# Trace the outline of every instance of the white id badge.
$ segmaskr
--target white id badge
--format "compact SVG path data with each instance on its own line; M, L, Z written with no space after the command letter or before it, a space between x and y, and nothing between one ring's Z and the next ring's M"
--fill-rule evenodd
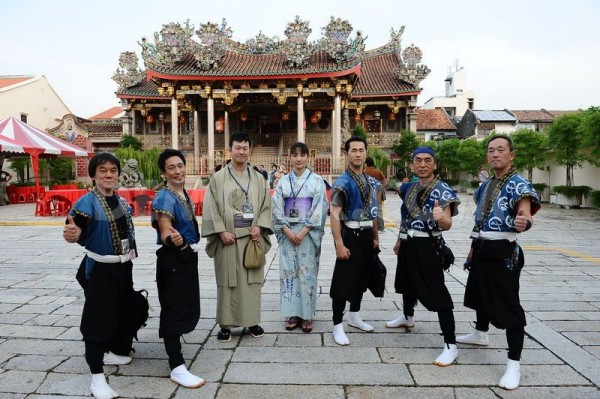
M478 239L480 235L480 230L478 228L474 228L471 233L470 236L471 239Z
M242 209L243 219L247 219L246 220L250 219L254 219L253 207L252 204L244 204L242 207Z
M299 218L299 212L297 209L293 208L291 209L290 210L288 220L291 223L297 223L300 221Z
M403 241L407 240L408 236L407 231L405 229L401 229L399 236L400 240L404 240Z
M129 254L131 249L130 248L129 241L128 239L124 239L122 240L121 241L121 252L119 252L123 255L127 255Z
M373 226L373 222L363 213L365 212L361 210L360 214L359 223L359 227L363 228L364 227L371 227Z

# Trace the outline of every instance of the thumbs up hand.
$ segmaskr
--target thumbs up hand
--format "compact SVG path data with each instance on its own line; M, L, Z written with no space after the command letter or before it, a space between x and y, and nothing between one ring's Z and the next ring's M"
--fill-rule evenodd
M437 200L434 201L434 206L432 210L433 219L438 222L442 219L444 215L444 211L442 207L439 205L439 201Z
M76 225L74 220L72 216L68 215L67 219L67 223L63 230L63 237L67 242L72 243L77 242L79 238L81 233L81 229Z
M172 226L170 226L169 229L169 236L172 242L172 245L176 246L180 246L183 244L184 240L180 233Z
M525 212L522 207L518 212L514 222L515 224L515 228L518 232L522 232L528 230L531 226L532 223L529 216L525 214Z

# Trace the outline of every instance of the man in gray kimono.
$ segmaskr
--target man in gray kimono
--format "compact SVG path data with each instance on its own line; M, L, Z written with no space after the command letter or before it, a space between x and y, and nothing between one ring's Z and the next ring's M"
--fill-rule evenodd
M202 221L201 236L207 238L206 252L214 261L217 289L217 311L216 320L221 328L217 337L221 343L231 340L231 327L247 327L253 337L264 336L264 330L260 327L261 297L261 289L264 278L264 267L256 268L246 268L243 263L245 246L252 240L260 243L265 253L271 248L269 236L272 232L269 186L263 176L248 165L251 146L250 136L240 133L231 136L229 143L232 161L212 176L206 193Z

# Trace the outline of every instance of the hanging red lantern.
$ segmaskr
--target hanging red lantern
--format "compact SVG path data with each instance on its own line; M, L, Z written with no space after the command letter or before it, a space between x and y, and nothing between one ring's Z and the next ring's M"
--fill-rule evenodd
M360 122L361 118L360 114L355 114L354 117L354 121L358 122L359 120Z
M248 117L248 114L245 112L241 112L240 117L240 118L243 122L247 121Z
M285 111L283 111L281 116L282 120L287 121L289 118L289 112Z
M219 117L219 118L215 123L215 130L218 132L223 132L224 130L225 122L224 124L224 119L223 117Z
M396 114L392 112L388 114L388 119L391 121L395 121L396 119Z
M179 119L180 124L185 124L186 122L186 117L183 115L181 115Z
M316 114L312 114L314 115L311 115L310 120L311 123L316 124L318 122L318 118Z
M153 115L149 114L146 117L146 122L149 124L153 123L154 119Z

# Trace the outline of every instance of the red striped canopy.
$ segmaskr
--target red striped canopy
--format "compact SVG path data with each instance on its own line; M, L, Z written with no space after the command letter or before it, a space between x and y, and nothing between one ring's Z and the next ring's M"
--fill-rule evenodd
M25 153L35 156L44 155L52 155L72 157L85 157L92 156L94 153L89 153L83 149L51 135L44 131L29 125L13 117L9 117L0 121L0 152Z
M36 188L39 186L39 167L38 160L40 156L90 157L94 154L51 135L44 131L29 125L13 117L9 117L0 121L0 154L4 154L8 156L15 154L27 154L31 157L31 162L34 171Z

